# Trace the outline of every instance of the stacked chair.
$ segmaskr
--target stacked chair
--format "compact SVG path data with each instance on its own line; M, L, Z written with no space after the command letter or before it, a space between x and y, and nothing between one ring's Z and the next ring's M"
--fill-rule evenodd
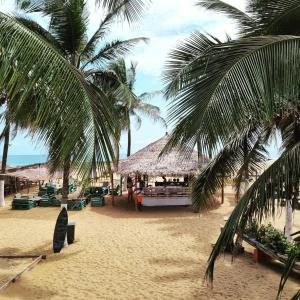
M105 205L104 195L103 188L101 187L89 187L84 194L87 200L87 203L91 202L91 206L94 207L101 207Z
M35 201L31 200L30 200L28 196L21 196L19 197L15 197L12 202L12 209L19 210L30 210L30 209L35 207L36 205Z
M75 181L74 183L69 184L69 193L73 193L76 192L77 188Z
M109 190L109 195L113 195L118 196L120 192L120 185L117 185L116 188L110 189Z
M91 206L94 207L101 207L105 205L105 200L103 196L99 196L97 197L92 197L91 200Z
M86 200L84 199L71 199L73 200L68 200L68 210L71 211L77 211L81 210L86 207Z
M40 206L43 207L59 207L61 205L61 201L57 198L56 197L54 194L50 195L46 195L48 194L44 195L43 195L41 200L40 201Z
M61 192L59 188L58 190L55 186L42 186L44 187L40 187L40 189L38 193L38 196L50 195L55 194L59 194Z

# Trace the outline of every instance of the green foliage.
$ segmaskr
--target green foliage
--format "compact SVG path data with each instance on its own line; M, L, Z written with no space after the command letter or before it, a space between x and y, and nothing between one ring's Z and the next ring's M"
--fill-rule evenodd
M245 229L244 233L250 237L256 240L265 246L269 249L277 253L285 255L289 255L292 251L300 254L300 248L296 245L289 242L283 232L277 229L270 224L264 225L259 226L258 222L252 221ZM299 258L300 260L300 255Z
M137 63L131 62L128 68L124 59L121 58L108 64L108 70L114 79L113 84L109 87L107 89L113 100L118 117L120 126L116 129L117 135L120 139L121 131L125 129L128 133L128 148L127 154L130 155L131 151L131 120L135 119L138 126L141 126L142 117L143 115L149 118L155 122L159 122L166 126L165 120L160 116L160 107L148 103L148 100L161 93L160 92L144 93L137 95L135 91L136 73ZM119 144L116 147L118 151Z
M13 117L17 118L26 112L31 105L27 102L34 97L36 110L30 116L30 127L48 147L51 170L61 169L65 162L71 160L71 167L88 176L93 164L93 170L109 168L107 162L114 159L113 145L115 141L114 131L118 122L114 113L114 107L104 91L103 85L99 84L100 80L95 81L95 77L101 77L105 66L108 62L129 52L136 44L145 39L139 38L123 41L107 42L106 36L112 23L120 17L124 17L129 21L137 20L141 15L147 1L139 0L97 1L97 4L105 10L106 14L99 27L93 35L89 38L88 27L89 18L86 0L15 0L19 7L27 15L12 19L24 30L23 36L18 36L10 31L11 36L15 37L15 44L9 41L9 31L5 32L5 25L1 25L3 38L0 37L0 47L10 55L7 66L15 64L16 74L12 77L4 68L0 84L6 88L10 97L14 113ZM37 12L50 18L49 27L45 29L30 18L30 13ZM20 87L24 87L23 98L18 99L13 95ZM31 75L26 86L19 76L23 73ZM48 65L60 73L56 76ZM20 44L27 39L28 45ZM44 43L45 47L41 48L39 43ZM27 64L26 69L22 69L23 64ZM102 82L108 79L104 75Z
M300 19L299 0L250 0L245 13L220 0L198 0L198 5L217 12L226 14L238 22L242 38L221 43L207 35L205 38L199 34L191 36L170 53L165 72L166 86L165 93L171 101L169 119L175 126L168 147L179 145L183 150L199 144L204 154L212 154L216 156L197 178L194 185L193 200L197 207L205 206L209 198L220 186L223 178L237 176L238 181L246 178L252 170L259 167L260 162L266 159L262 154L271 137L276 137L279 131L283 141L283 150L277 161L260 176L238 202L217 241L208 260L206 277L212 281L215 262L219 254L234 242L235 234L241 234L250 220L257 219L259 223L266 217L275 216L277 204L284 199L292 201L293 208L298 196L300 171L298 165L300 161L299 93L300 47L298 32L300 27ZM238 140L248 127L253 125L260 133L253 139ZM286 245L275 232L268 232L277 242L269 242L270 247L278 247L282 251ZM299 45L295 47L294 41Z

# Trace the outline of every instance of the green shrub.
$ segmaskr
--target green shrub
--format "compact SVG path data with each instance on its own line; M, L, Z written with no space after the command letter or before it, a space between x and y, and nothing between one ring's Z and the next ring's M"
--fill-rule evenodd
M285 255L289 255L293 251L298 259L300 259L300 246L294 243L289 242L284 234L284 232L277 229L270 224L266 225L259 225L256 221L252 221L245 229L245 234L259 242L269 249L277 253Z

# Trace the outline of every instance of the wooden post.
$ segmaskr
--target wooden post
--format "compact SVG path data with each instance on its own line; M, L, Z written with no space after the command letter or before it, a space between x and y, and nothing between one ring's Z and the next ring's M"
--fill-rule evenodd
M4 192L5 186L5 175L1 175L0 178L0 207L5 207L5 196Z
M120 196L122 196L123 192L123 186L122 182L123 180L122 175L120 175Z
M112 193L112 204L114 207L114 180L113 173L111 170L110 177L112 189L110 190L112 190L111 195Z
M41 255L37 257L35 257L35 259L31 263L18 273L14 276L11 278L5 283L0 287L0 291L4 290L6 288L11 284L15 282L24 272L28 271L33 268L36 264L40 262L41 260L46 258L46 256Z

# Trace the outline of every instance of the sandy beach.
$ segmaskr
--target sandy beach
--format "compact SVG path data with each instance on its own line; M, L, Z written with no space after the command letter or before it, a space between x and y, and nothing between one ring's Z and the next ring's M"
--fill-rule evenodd
M76 221L76 242L63 250L60 254L53 254L51 249L53 231L59 208L36 208L29 211L12 211L9 206L0 210L0 222L1 232L0 247L2 255L12 254L46 254L47 258L0 294L0 299L114 299L264 299L275 299L282 266L275 263L257 264L253 262L250 247L246 247L246 253L232 261L230 254L220 258L216 266L214 288L210 289L203 281L207 258L211 250L211 243L217 238L224 216L228 215L233 207L227 195L225 204L217 209L200 216L192 213L188 208L148 208L141 212L136 212L132 206L128 206L127 201L117 201L116 206L108 205L102 208L88 208L79 212L69 212L69 221ZM298 289L299 278L294 274L287 284L283 299L289 299ZM2 282L8 274L0 273ZM297 222L296 227L300 227Z

